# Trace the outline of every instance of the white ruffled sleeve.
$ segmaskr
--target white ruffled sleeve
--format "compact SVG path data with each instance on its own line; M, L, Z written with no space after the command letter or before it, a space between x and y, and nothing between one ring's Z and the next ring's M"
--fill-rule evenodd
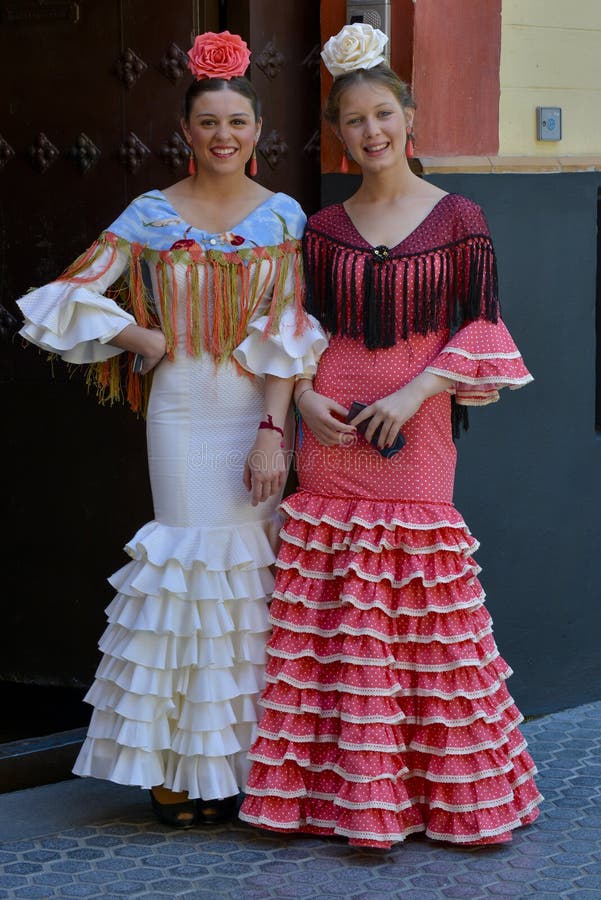
M25 319L20 335L40 348L59 354L66 362L79 364L101 362L121 353L120 349L110 344L111 340L129 324L135 324L135 318L103 293L128 267L129 255L116 241L108 240L106 235L81 258L85 261L89 257L89 263L83 262L73 275L66 274L62 278L29 292L17 301Z
M241 366L260 378L268 374L283 378L312 378L315 374L320 356L328 345L327 337L317 319L307 314L304 309L304 283L301 240L306 223L306 216L297 202L286 195L280 194L277 201L280 210L275 213L281 224L283 241L277 244L276 264L273 291L259 307L249 323L246 337L233 352L233 356Z
M258 376L273 375L281 378L300 377L313 378L321 355L328 345L327 337L321 326L313 316L307 315L302 331L298 332L297 314L293 306L288 306L281 314L277 330L269 331L269 315L262 315L250 322L247 336L234 351L233 355L242 367Z

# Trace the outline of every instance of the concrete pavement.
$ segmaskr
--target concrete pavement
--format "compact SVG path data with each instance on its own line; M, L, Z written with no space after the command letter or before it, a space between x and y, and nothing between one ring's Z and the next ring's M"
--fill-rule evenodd
M158 900L298 900L306 898L344 898L348 900L438 900L444 898L483 900L494 897L595 900L601 897L601 705L600 701L528 722L522 727L540 771L538 781L545 798L536 824L517 831L511 844L473 849L442 846L417 836L387 852L352 849L341 841L294 836L281 837L255 831L240 824L181 832L169 830L154 820L145 792L92 780L73 780L0 795L0 898L84 898Z

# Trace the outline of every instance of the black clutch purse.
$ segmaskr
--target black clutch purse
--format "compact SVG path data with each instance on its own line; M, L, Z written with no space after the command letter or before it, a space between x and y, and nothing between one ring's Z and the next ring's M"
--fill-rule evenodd
M380 449L377 445L378 438L381 430L381 426L379 426L374 433L371 443L378 452L385 458L389 458L395 455L405 446L405 439L401 432L399 432L394 442L391 446ZM351 405L346 420L347 424L364 409L366 408L366 404L355 401ZM369 423L372 419L366 419L357 426L357 430L360 434L364 435Z

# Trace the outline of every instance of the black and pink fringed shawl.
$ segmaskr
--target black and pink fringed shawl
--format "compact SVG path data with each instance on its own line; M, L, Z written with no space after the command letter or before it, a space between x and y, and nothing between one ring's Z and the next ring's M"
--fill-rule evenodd
M329 333L362 338L369 349L389 347L413 334L424 335L444 329L454 332L465 323L480 318L497 322L499 307L495 254L485 221L479 207L460 195L449 194L444 196L414 231L394 248L370 246L358 233L341 204L327 208L310 219L304 236L304 254L307 285L307 310L315 316Z

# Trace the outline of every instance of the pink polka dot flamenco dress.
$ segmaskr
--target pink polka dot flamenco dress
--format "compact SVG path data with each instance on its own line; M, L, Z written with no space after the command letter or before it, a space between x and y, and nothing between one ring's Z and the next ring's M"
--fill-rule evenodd
M298 452L299 490L282 503L286 516L271 615L273 633L268 645L267 685L261 700L264 712L250 756L252 763L241 819L269 830L343 836L352 844L386 848L416 832L457 844L486 844L510 840L512 830L535 820L541 798L533 779L536 770L518 727L522 718L505 685L511 671L497 650L473 555L478 545L452 501L456 452L452 436L466 406L494 402L502 386L517 388L533 380L499 315L495 257L481 208L462 196L447 193L403 243L394 248L372 248L356 230L341 204L329 207L311 218L304 238L309 308L332 336L316 371L315 390L349 407L353 400L369 403L398 389L425 369L455 380L453 389L428 399L402 429L407 442L399 454L386 460L360 436L354 446L322 447L306 426Z

